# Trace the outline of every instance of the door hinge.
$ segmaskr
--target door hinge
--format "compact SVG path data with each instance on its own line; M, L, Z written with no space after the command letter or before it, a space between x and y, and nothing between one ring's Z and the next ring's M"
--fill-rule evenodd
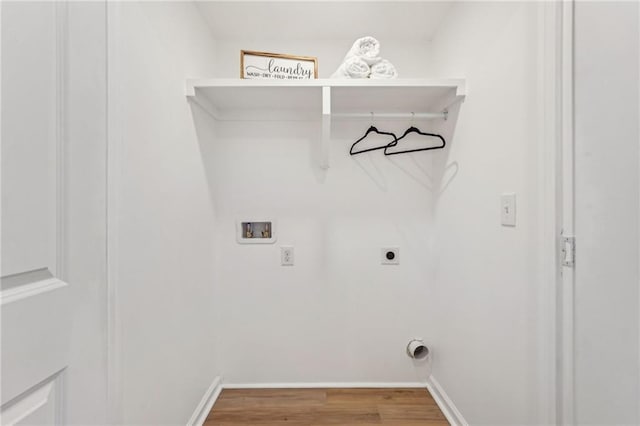
M575 237L562 236L562 265L568 267L574 267L575 265L576 248L575 241Z

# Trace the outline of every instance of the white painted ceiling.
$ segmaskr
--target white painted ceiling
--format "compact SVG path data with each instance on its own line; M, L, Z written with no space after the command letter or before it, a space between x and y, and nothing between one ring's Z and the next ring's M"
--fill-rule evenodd
M241 40L256 39L334 40L353 39L367 35L382 39L425 41L433 37L439 25L451 6L453 2L441 1L316 1L307 0L287 1L236 1L197 1L197 6L210 27L216 39L223 40L237 39Z

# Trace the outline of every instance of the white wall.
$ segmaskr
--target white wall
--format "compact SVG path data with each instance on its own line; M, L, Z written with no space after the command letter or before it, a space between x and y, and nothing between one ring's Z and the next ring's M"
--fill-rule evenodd
M402 78L421 77L429 75L429 55L424 51L442 18L451 6L450 2L378 1L373 2L351 1L334 2L307 0L292 2L276 1L232 1L198 2L197 6L208 23L218 43L217 54L219 59L215 77L238 78L240 50L252 50L318 57L319 78L328 78L337 68L356 38L367 36L376 37L380 42L381 56L394 64Z
M407 342L417 335L429 340L434 325L424 321L429 302L430 248L432 199L430 191L430 156L426 153L386 158L379 152L350 158L348 148L370 126L368 121L335 124L328 172L319 171L314 153L319 123L299 122L217 122L214 134L201 135L200 142L216 211L216 286L220 328L221 367L226 383L385 382L424 382L428 376L427 364L414 365L404 352ZM216 76L237 78L240 48L317 55L320 63L320 77L329 77L354 40L315 41L255 40L219 40ZM383 40L382 55L394 61L404 77L429 77L428 43L404 43L399 40ZM277 221L277 244L254 246L236 244L236 221L263 218ZM398 246L402 257L399 266L380 265L380 248ZM294 246L296 263L294 267L280 267L280 247L284 244ZM375 123L383 128L403 132L408 122ZM197 124L206 127L212 118L205 116ZM413 52L410 61L405 52Z
M412 69L406 77L467 77L471 91L461 111L451 150L445 155L422 153L390 159L374 154L352 158L347 155L349 144L366 129L368 123L341 124L334 130L329 171L325 174L316 170L311 153L316 128L306 123L217 123L215 141L202 140L218 219L217 285L220 324L230 324L220 331L221 364L227 383L424 381L430 370L413 365L403 352L405 342L413 336L422 336L434 347L434 374L471 423L536 423L543 417L537 411L537 311L536 242L537 156L537 9L534 4L455 4L433 43L413 44L411 60L398 58L399 69ZM238 67L225 61L241 48L302 53L317 51L322 63L320 77L327 76L344 51L339 42L305 42L306 50L292 42L260 41L258 45L236 40L219 42L219 76L234 77ZM271 218L278 221L278 242L273 246L243 246L235 243L235 220ZM500 227L500 193L518 192L518 228L512 229ZM379 265L380 247L399 245L402 265L398 268ZM294 245L297 265L291 268L279 266L279 246ZM401 41L382 40L390 56ZM408 123L381 123L385 127L401 132Z
M176 304L174 280L209 295L208 285L214 283L220 356L219 368L228 383L319 382L424 382L429 369L411 364L403 349L410 337L422 336L434 347L435 374L471 423L533 423L539 419L535 412L537 360L536 287L535 207L530 201L537 197L536 130L537 10L532 3L454 5L433 46L417 42L409 47L415 57L395 56L403 77L467 77L472 91L463 108L449 156L426 153L387 159L375 154L352 158L347 155L349 144L363 132L369 123L338 124L334 132L330 171L320 172L313 160L312 145L319 129L313 123L214 123L194 105L197 144L181 101L183 78L202 76L235 77L240 48L308 54L315 51L322 60L321 77L330 74L351 43L322 41L299 43L284 41L207 40L190 5L122 5L119 64L124 138L119 148L118 281L125 327L124 340L125 420L146 421L157 415L138 402L153 388L177 377L171 365L163 377L156 376L160 362L176 355L167 350L150 358L149 348L167 348L158 324L186 331L173 324L164 312ZM278 221L278 242L274 245L238 245L235 240L236 220L266 218ZM518 228L502 228L499 224L499 193L518 192ZM380 266L380 248L400 246L401 266ZM279 266L279 246L294 245L296 266ZM175 266L166 242L188 256L189 268ZM392 48L402 41L384 40L383 56L394 58ZM376 123L400 132L408 123ZM137 306L145 301L144 317ZM180 198L167 203L169 194ZM196 331L189 338L202 338Z
M344 382L414 382L427 380L428 372L424 365L416 368L404 351L407 342L417 335L429 340L435 326L424 321L431 287L428 271L431 266L429 245L431 201L428 172L429 157L423 153L390 160L377 153L355 157L348 156L349 146L370 124L360 123L336 129L339 136L332 141L331 168L323 177L311 156L313 139L318 129L309 123L219 123L215 140L203 140L203 155L208 169L217 216L217 298L219 306L221 364L226 383ZM262 218L277 221L277 243L273 245L240 245L236 243L235 226L237 220L254 220ZM400 266L380 265L381 247L400 247ZM284 244L295 248L295 266L280 267L280 248ZM386 129L403 127L406 123L377 123Z
M113 11L109 39L113 54L110 58L111 106L112 119L110 145L114 167L110 182L112 194L109 225L113 233L110 243L112 250L110 276L117 289L117 305L121 336L118 350L121 354L122 422L129 424L183 424L187 422L201 398L219 370L214 353L213 269L214 253L214 214L199 144L195 133L192 114L184 94L185 79L212 75L215 71L214 52L215 44L193 3L132 3L108 4Z
M461 108L454 139L446 151L434 154L434 168L442 170L455 164L458 172L437 200L435 208L435 278L431 295L434 312L428 319L435 324L432 344L434 353L433 374L470 424L539 424L547 421L537 409L538 351L550 350L538 347L538 296L536 238L538 179L536 158L539 134L537 111L537 7L536 3L497 2L493 3L456 3L433 40L433 62L440 77L466 77L468 86L468 96ZM500 226L500 194L514 191L517 195L517 224L515 228Z
M635 424L639 423L638 316L638 255L639 137L639 10L637 2L577 2L575 8L575 228L577 242L575 321L575 409L577 424Z

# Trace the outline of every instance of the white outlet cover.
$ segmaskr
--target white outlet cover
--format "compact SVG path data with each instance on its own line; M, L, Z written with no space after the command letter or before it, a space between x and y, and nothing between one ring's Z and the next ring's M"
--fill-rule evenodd
M381 264L386 265L399 265L399 247L387 247L381 249Z
M280 247L281 251L281 265L284 266L293 266L294 264L294 248L291 246L282 246Z

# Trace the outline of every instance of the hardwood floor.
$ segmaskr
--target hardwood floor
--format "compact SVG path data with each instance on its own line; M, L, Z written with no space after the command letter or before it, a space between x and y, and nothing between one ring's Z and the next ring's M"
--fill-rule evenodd
M349 426L377 425L412 426L424 425L435 426L449 426L448 422L426 389L269 389L223 390L204 423L205 426L270 425L293 425L300 426L333 425Z

